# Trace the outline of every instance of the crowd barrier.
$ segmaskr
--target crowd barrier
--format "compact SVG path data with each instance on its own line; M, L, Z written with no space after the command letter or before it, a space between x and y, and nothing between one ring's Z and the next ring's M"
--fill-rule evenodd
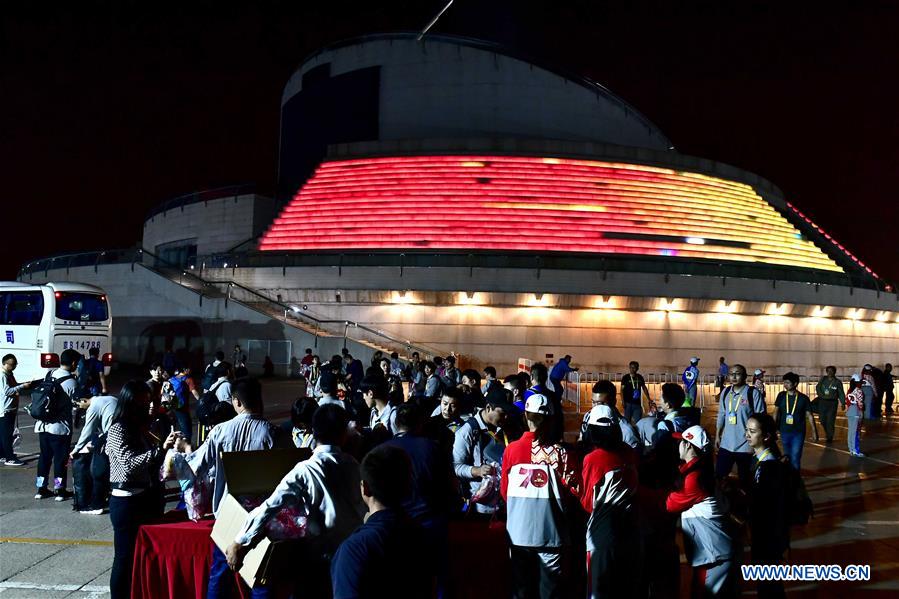
M621 382L628 372L597 372L583 371L570 373L567 381L563 382L563 399L566 408L573 409L580 415L592 408L591 398L593 385L602 379L612 381L618 394L618 405L621 410ZM720 391L714 374L701 375L697 390L697 407L704 409L717 404ZM662 385L666 383L682 384L681 373L641 373L644 379L652 401L656 401L660 395ZM783 373L774 373L766 372L764 378L765 400L770 412L778 393L783 390L782 379ZM816 396L816 387L822 375L800 375L799 391L813 400ZM844 391L848 391L849 376L837 376L844 386ZM649 406L644 394L642 403L644 412L648 412ZM729 380L725 380L724 387L730 385ZM746 382L752 383L751 373Z

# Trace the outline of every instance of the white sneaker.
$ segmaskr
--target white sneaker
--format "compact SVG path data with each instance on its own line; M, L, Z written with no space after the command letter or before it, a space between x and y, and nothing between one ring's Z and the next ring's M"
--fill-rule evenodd
M105 511L105 509L101 508L100 509L88 510L80 510L79 513L89 515L103 515Z
M25 463L17 459L13 459L15 460L4 460L3 465L11 467L21 467L26 465Z

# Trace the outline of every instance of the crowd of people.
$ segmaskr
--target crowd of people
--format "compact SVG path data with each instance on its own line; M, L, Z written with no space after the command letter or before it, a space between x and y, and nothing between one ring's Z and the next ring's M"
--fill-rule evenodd
M148 380L131 380L113 397L90 359L68 349L38 391L14 380L15 355L2 357L2 447L4 464L17 467L6 417L18 411L18 394L32 391L31 411L40 442L36 498L70 499L65 477L70 459L75 471L75 507L87 515L109 513L114 531L115 555L110 584L112 598L129 596L133 553L139 527L161 515L165 506L159 472L167 459L184 463L188 485L208 489L209 513L217 514L226 491L221 454L291 446L312 450L247 517L241 531L226 549L213 548L208 597L230 597L238 583L232 573L265 535L266 525L289 505L305 514L305 538L296 569L277 573L250 591L259 598L295 585L299 596L378 597L388 583L393 596L453 596L456 585L449 572L449 528L455 520L505 525L509 548L510 586L514 597L671 597L680 595L679 527L693 596L733 596L740 592L739 566L747 545L753 564L780 564L790 543L790 526L807 520L811 508L799 475L807 421L817 438L813 413L818 414L830 443L838 405L847 411L849 452L860 458L860 422L880 411L869 407L884 396L888 413L892 412L893 383L890 364L881 371L868 365L852 378L847 393L830 366L817 385L814 401L798 390L799 376L786 372L770 415L759 370L750 381L746 367L719 362L717 416L712 428L704 426L695 403L699 358L692 359L681 384L665 383L653 399L635 361L619 384L604 379L592 385L591 406L577 428L577 441L566 442L562 396L563 380L575 369L567 355L551 369L541 363L499 379L496 368L458 369L455 356L422 360L416 352L408 362L377 352L367 366L345 351L324 363L308 349L297 371L304 381L288 421L279 426L265 418L262 384L217 354L199 377L179 365L151 364ZM781 596L783 588L774 582L759 585L760 595ZM76 444L70 444L79 410L86 413ZM402 563L402 576L383 577ZM201 425L193 435L194 416Z

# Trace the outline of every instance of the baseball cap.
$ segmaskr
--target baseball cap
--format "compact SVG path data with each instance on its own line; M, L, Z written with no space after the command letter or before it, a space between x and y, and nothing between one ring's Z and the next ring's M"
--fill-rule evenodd
M851 380L859 382L861 381L861 376L858 374L854 374L852 375L851 376Z
M546 415L553 415L554 411L553 406L549 399L545 396L541 394L533 394L526 400L525 407L525 412Z
M615 419L614 414L609 406L602 404L592 407L588 415L588 425L593 425L605 427L613 424Z
M686 440L695 447L701 451L705 451L709 446L709 438L705 430L700 425L694 425L681 432L675 432L671 434L673 438Z
M693 363L697 363L701 360L699 359L701 358L693 356L695 357L691 357L690 362Z
M761 375L765 373L765 370L761 369L756 369L754 372L755 375Z

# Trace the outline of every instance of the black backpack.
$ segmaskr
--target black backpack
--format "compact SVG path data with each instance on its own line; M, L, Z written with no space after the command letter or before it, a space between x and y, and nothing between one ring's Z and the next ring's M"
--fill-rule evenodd
M71 401L69 396L61 387L62 383L75 377L71 373L55 380L50 371L46 376L31 392L32 402L28 407L29 414L36 420L48 423L64 421L71 409Z
M222 383L215 384L201 396L196 408L196 413L197 419L202 426L209 426L210 417L216 405L220 402L215 392Z

